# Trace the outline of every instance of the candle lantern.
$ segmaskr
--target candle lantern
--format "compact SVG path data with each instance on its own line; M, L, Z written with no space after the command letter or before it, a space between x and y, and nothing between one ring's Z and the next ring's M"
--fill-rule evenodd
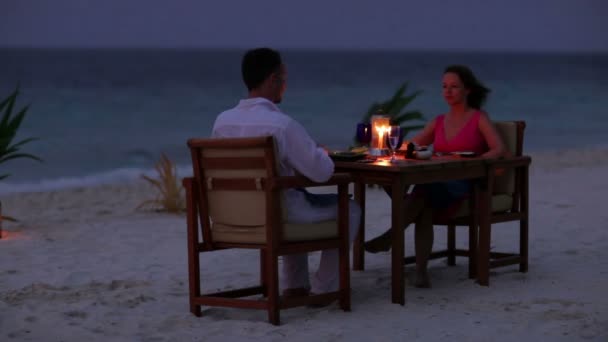
M377 156L384 156L389 154L389 150L386 141L386 135L388 131L390 124L390 116L386 115L372 115L371 120L372 136L371 143L369 151L370 155Z

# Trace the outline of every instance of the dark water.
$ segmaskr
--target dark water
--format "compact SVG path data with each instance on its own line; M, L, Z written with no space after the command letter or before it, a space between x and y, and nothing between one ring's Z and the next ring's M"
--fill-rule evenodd
M19 104L32 106L17 138L35 136L42 139L25 146L25 150L46 159L42 165L25 159L0 164L0 173L11 172L11 176L0 183L0 192L36 186L63 186L73 184L103 182L132 177L149 168L163 151L185 168L189 163L185 142L188 137L203 137L209 134L215 115L234 105L246 94L240 76L241 51L199 50L30 50L0 49L0 96L4 97L19 83L21 90ZM388 98L402 82L409 82L409 91L423 91L409 108L420 110L430 119L447 109L441 97L441 76L446 65L458 63L469 65L492 92L486 108L494 120L527 120L526 150L605 145L608 126L608 55L569 55L364 51L283 51L283 57L288 69L288 89L281 108L303 124L319 142L335 147L344 147L350 144L355 125L372 102Z

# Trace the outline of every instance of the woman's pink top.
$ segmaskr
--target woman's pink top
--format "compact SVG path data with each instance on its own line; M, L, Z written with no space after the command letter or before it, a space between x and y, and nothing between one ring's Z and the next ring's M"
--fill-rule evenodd
M472 151L478 154L482 154L488 151L488 147L484 137L479 128L479 123L481 112L477 111L472 116L459 132L449 140L446 139L444 122L445 115L438 116L436 120L434 134L434 151L443 153Z

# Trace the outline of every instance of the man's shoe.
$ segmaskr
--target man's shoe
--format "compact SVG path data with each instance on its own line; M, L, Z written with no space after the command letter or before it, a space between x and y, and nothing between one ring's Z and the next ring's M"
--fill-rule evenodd
M391 237L391 233L388 234L383 234L376 237L364 243L364 248L367 252L372 253L376 253L390 251L392 243Z
M423 273L417 273L415 283L414 282L415 287L420 288L431 288L431 284L430 279L427 273L425 272Z
M308 307L313 308L321 308L326 307L338 300L336 299L327 299L316 303L310 304L309 303ZM310 295L312 296L316 295L316 294L311 292Z

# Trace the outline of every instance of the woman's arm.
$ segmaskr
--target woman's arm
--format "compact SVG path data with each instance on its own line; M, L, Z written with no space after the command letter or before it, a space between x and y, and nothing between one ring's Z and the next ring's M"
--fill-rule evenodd
M425 125L424 129L414 137L410 140L419 146L421 145L423 146L432 144L434 140L434 132L435 128L436 118L432 119L427 125ZM402 146L402 148L406 148L406 146Z
M479 128L481 132L485 139L489 149L486 153L482 154L482 157L491 158L498 158L503 157L506 151L503 142L495 128L493 124L486 113L482 111L479 122Z

